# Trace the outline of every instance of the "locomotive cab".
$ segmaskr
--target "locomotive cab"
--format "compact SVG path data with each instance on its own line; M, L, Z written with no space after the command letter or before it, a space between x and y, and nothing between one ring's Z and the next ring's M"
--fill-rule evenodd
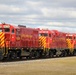
M70 43L71 44L70 47L71 48L73 49L76 48L76 34L70 33L72 34L66 34L66 38Z
M4 34L5 32L5 38L6 46L11 46L10 44L15 44L15 32L16 32L14 27L8 24L1 24L0 27L1 25L0 32L1 30ZM8 41L8 45L7 44ZM8 37L9 37L9 38L8 39Z
M2 59L7 55L8 51L8 49L9 49L11 45L10 44L13 39L12 40L12 36L15 36L14 31L14 30L13 26L12 26L8 24L7 24L3 23L5 24L0 24L0 56L1 58L0 59ZM14 34L11 34L12 33ZM10 40L11 40L11 41L10 42Z
M51 45L52 39L52 32L48 30L40 30L39 32L40 42L42 42L41 45L43 47L46 49L49 49Z

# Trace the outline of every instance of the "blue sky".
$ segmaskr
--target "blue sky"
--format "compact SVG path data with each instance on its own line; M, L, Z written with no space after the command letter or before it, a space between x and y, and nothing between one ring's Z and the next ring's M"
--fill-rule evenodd
M3 22L16 25L20 24L22 25L26 25L27 27L40 28L56 29L60 31L67 32L76 32L76 0L0 0L0 22Z

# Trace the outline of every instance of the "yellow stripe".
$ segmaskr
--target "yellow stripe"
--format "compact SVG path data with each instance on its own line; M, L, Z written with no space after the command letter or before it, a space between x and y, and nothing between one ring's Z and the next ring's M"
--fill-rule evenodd
M4 43L4 41L2 41L0 45L3 45Z
M3 36L4 38L4 34L3 33L0 37L0 40Z
M5 42L3 41L0 43L3 44Z
M2 41L0 45L4 44L4 41Z
M4 41L4 37L2 38L1 39L0 41L2 41L0 42Z
M46 37L41 36L40 38L39 36L39 45L45 48L46 46Z
M1 36L2 32L0 32L0 34Z
M4 33L2 32L0 32L0 47L4 47L4 42L5 44L4 40L5 42Z
M2 42L4 40L4 36L1 40Z
M0 32L0 35L4 33Z

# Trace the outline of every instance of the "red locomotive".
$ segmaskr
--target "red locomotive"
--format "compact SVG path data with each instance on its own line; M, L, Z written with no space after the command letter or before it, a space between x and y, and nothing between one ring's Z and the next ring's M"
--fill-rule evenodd
M60 32L56 30L40 30L39 32L41 37L40 38L40 39L42 43L43 44L39 44L44 47L44 50L46 50L47 55L52 57L57 56L65 56L69 54L70 53L66 39L66 33Z
M71 53L74 55L76 55L76 34L74 33L67 33L66 36L68 47L69 48Z
M37 29L29 28L24 27L26 26L18 25L18 27L8 24L0 24L0 36L1 34L0 41L0 57L1 59L5 57L13 59L18 57L22 58L20 57L26 56L26 57L30 55L34 56L33 55L35 54L33 54L34 50L38 49L38 40L39 42L38 38L39 40L38 31Z
M73 36L70 36L69 32L68 34L66 33L60 32L56 30L47 30L49 29L45 30L46 29L39 30L41 29L28 28L25 26L21 25L15 26L8 24L0 24L0 59L4 59L5 58L10 59L23 58L21 57L32 58L39 58L44 56L45 57L63 56L72 55L70 54L74 55L72 54L76 55L76 49L75 51L76 45L76 35L74 34L70 34Z

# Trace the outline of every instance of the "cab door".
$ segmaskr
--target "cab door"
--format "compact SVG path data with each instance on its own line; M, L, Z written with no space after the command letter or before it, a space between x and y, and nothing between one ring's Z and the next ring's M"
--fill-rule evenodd
M13 27L11 30L11 46L14 47L15 47L16 43L16 38L15 29Z
M16 48L20 48L21 46L21 40L20 29L16 29Z

